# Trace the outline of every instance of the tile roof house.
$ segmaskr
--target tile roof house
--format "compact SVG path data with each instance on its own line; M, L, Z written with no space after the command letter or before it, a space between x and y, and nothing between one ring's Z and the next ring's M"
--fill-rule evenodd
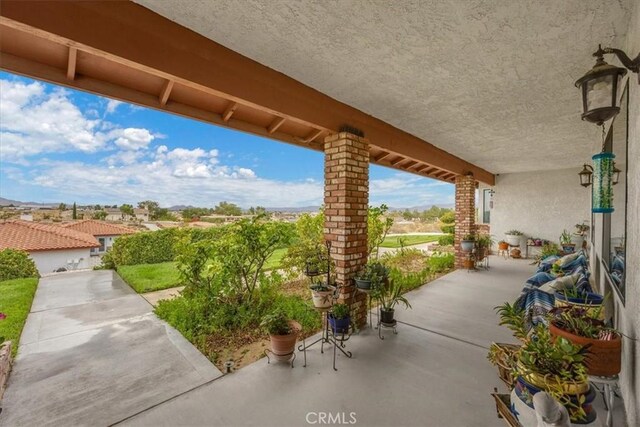
M80 231L55 225L18 220L0 221L0 250L8 248L23 250L29 253L41 274L50 273L62 268L68 269L88 268L90 264L91 249L100 248L100 243L93 235Z
M104 221L94 220L83 220L64 224L60 226L66 229L82 232L93 236L98 240L99 246L91 250L91 253L95 255L104 253L113 246L115 239L121 235L132 234L137 232L136 230L122 225L109 223Z

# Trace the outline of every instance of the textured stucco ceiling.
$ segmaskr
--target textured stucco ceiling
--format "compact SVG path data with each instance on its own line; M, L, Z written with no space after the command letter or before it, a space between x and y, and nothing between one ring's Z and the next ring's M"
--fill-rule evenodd
M187 2L160 0L135 0L146 7L221 44L410 133L494 173L560 168L580 165L589 158L593 139L600 138L597 126L580 121L580 94L572 84L594 64L590 55L599 45L622 45L626 34L632 0L605 1L599 0L499 0L493 1L471 0L404 1L372 0L310 1L266 0L191 0Z

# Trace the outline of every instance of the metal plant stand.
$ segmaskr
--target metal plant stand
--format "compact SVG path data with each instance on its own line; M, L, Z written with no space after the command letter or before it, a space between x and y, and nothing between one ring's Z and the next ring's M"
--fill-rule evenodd
M295 348L294 346L294 350L292 352L281 355L277 355L270 349L266 349L264 350L264 354L267 358L268 362L269 365L271 360L271 359L269 355L271 354L275 359L275 360L289 363L293 369L294 365L294 362L296 358ZM289 356L289 360L280 360L277 358L282 357L287 357L285 356Z
M397 335L397 320L394 319L392 323L390 323L382 322L381 311L380 304L377 308L377 312L378 320L376 327L375 327L378 331L378 335L381 340L384 340L385 338L382 334L382 329L392 329L394 335Z
M306 350L319 342L321 354L324 354L324 344L333 345L334 349L333 354L333 369L337 372L336 363L336 350L342 352L346 357L351 358L353 353L345 350L345 343L350 337L353 330L353 322L350 326L347 332L337 333L330 327L328 314L338 298L341 286L335 286L331 298L331 307L322 308L316 307L314 308L321 313L323 325L321 337L317 339L308 345L303 339L303 344L298 346L298 351L304 352L304 367L307 366ZM312 271L307 266L306 271L306 275L312 279L315 277L326 274L327 285L330 286L330 255L331 241L326 241L327 254L326 259L326 269L322 270L318 268ZM323 260L324 258L321 253L319 259Z
M373 328L372 317L372 300L371 289L367 289L357 288L356 286L356 290L359 292L365 293L367 296L367 307L369 314L369 325L370 329Z

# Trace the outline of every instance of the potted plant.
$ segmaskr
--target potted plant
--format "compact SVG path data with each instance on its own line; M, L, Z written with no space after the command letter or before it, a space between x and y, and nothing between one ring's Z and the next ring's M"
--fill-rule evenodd
M601 305L595 312L575 305L574 306L556 307L549 312L549 330L553 336L565 338L574 344L588 348L585 360L588 374L598 376L615 376L621 371L621 336L618 331L609 327L600 318Z
M312 296L314 307L322 309L327 309L331 307L333 300L334 288L330 286L325 283L320 282L320 283L311 284L310 288Z
M588 232L590 228L589 225L584 224L575 224L576 231L573 233L571 242L575 245L576 248L582 248L586 237Z
M571 421L586 425L597 423L597 415L591 404L596 396L595 390L590 386L584 361L587 349L579 345L574 344L565 338L552 336L547 327L540 323L533 330L517 353L516 371L517 381L511 395L511 401L520 422L524 425L536 425L532 398L538 391L544 391L563 405L568 411Z
M473 233L468 235L464 236L460 243L461 247L462 252L472 252L474 248L476 239L476 237Z
M395 310L394 308L398 303L402 304L407 308L411 308L411 306L407 299L402 294L402 285L397 281L389 281L389 282L378 287L373 290L373 297L379 301L380 305L380 322L386 324L395 324L394 315Z
M302 329L299 323L287 318L283 311L277 310L272 313L264 316L262 320L261 325L270 336L271 350L276 360L281 361L289 361L294 353L298 335Z
M334 305L331 310L328 316L330 326L335 334L341 334L348 333L349 328L350 324L350 311L349 306L345 304L340 303Z
M560 244L564 253L573 253L575 250L575 245L572 241L572 235L565 229L560 236L559 241L560 239Z
M563 289L561 292L555 292L555 307L577 307L585 309L591 313L595 313L599 316L603 316L602 308L604 300L604 296L596 293L581 291L574 286Z
M516 230L511 230L507 232L506 231L505 236L506 240L509 245L514 246L520 246L521 238L524 234L520 231Z
M355 281L357 287L364 290L369 290L387 280L389 272L388 267L379 262L371 262L364 266L359 275L355 277L354 281Z
M517 304L505 303L495 308L500 316L500 325L505 325L522 344L519 348L510 347L505 350L501 345L492 346L488 357L495 364L509 370L504 379L515 381L511 396L512 410L522 425L537 425L532 397L539 391L545 391L566 407L573 421L579 421L588 425L597 421L591 403L595 397L595 390L589 386L584 362L586 351L583 347L576 345L564 338L552 336L547 327L540 323L530 331L525 316L525 310Z
M476 237L477 251L477 255L476 257L477 261L482 261L490 252L492 245L495 243L491 235L487 234L481 234Z

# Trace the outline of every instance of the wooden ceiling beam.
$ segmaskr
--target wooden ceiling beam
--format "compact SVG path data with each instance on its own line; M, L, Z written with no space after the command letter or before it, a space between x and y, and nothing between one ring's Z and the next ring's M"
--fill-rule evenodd
M166 105L170 96L170 94L175 83L171 80L167 80L163 86L163 87L159 96L160 105L162 106Z
M75 79L77 63L77 48L73 47L69 47L68 58L67 71L66 75L68 80L73 80Z
M280 117L276 117L273 122L269 125L267 129L269 134L272 134L277 130L285 123L286 119L287 118Z
M75 1L53 2L34 2L3 0L0 10L0 24L67 46L71 46L121 65L198 90L206 92L257 110L329 132L338 132L345 123L362 131L371 144L381 149L458 174L472 173L476 180L492 185L496 182L493 174L387 123L346 104L340 102L298 81L229 49L144 7L132 2L87 2ZM25 75L37 77L32 70L24 70ZM43 57L33 58L35 62L47 60ZM115 96L108 92L98 92L104 96ZM14 52L8 52L20 57L20 52ZM19 49L29 49L28 44ZM157 96L153 104L158 105Z
M222 115L222 119L224 122L228 122L238 107L238 103L234 102L230 102L225 110Z
M383 159L384 159L390 155L392 154L389 152L383 151L382 153L378 155L373 158L374 162L378 162Z
M396 159L389 162L389 163L391 166L395 166L404 161L407 160L405 157L400 156L400 157Z

